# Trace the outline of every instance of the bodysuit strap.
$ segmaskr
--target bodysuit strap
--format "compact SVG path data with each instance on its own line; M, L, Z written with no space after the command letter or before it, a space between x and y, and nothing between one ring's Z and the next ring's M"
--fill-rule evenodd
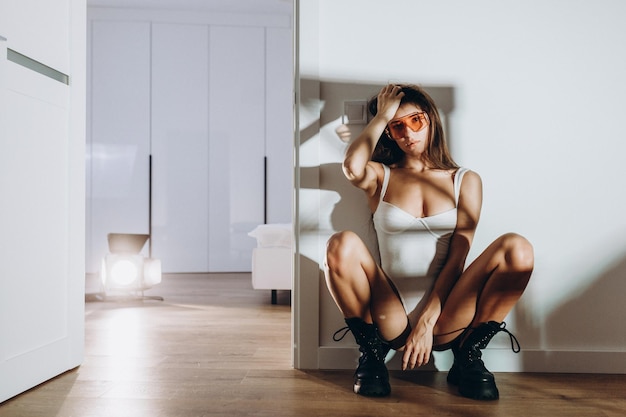
M458 203L460 194L460 190L463 176L469 170L466 168L461 168L463 167L459 168L455 174L454 183L455 204L458 206Z
M382 165L384 170L384 174L383 183L381 189L379 201L379 205L383 200L384 196L385 196L389 181L390 175L390 169L387 165L383 164Z

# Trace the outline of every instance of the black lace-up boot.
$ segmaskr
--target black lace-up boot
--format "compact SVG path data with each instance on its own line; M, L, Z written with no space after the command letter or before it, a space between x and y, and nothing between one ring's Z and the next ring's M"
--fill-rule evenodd
M448 374L447 379L449 383L459 386L459 393L466 397L478 400L497 400L499 395L494 376L491 372L487 370L482 359L481 349L485 349L493 337L502 330L510 336L512 350L517 354L520 350L520 346L514 335L505 329L506 324L492 321L480 325L473 330L459 347L461 337L452 346L452 351L454 355L454 363Z
M460 341L464 333L462 333L461 336L457 337L452 344L450 348L453 354L454 358L454 362L447 375L447 382L458 387L460 379L459 358L458 360L459 355Z
M365 396L386 396L390 394L389 374L385 364L385 358L391 347L379 338L375 325L365 323L361 318L351 318L346 320L347 328L341 329L333 335L334 340L339 341L344 337L348 330L352 332L359 347L361 354L359 360L359 364L354 375L354 393ZM342 330L347 330L340 338L336 336Z

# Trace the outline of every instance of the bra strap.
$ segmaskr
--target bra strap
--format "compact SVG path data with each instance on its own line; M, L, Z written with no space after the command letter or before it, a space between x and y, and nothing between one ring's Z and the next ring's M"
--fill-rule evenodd
M379 201L379 205L382 202L387 190L390 176L390 169L387 165L383 164L382 164L384 172L383 184L382 184Z
M454 183L455 204L458 206L458 203L460 194L460 190L463 176L469 170L466 168L459 168L455 174Z

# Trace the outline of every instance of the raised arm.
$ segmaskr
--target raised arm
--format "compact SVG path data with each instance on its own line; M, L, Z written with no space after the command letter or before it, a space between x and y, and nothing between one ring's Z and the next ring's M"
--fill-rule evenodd
M377 186L377 174L370 160L377 143L388 123L394 116L400 104L402 98L404 94L398 86L390 85L386 85L379 93L377 97L377 113L360 134L348 147L343 164L343 170L345 175L350 182L357 187L364 190L370 197L375 193Z

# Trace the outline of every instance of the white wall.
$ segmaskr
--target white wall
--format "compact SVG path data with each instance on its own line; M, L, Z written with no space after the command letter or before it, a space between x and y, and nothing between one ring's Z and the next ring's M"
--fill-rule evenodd
M363 85L381 85L391 81L413 82L434 90L443 88L452 90L451 110L447 116L450 146L457 162L478 172L483 179L485 196L482 216L470 258L474 258L494 237L512 230L527 236L535 246L536 268L527 291L507 321L524 348L520 356L511 353L504 338L495 340L486 356L493 370L575 372L626 372L626 325L623 320L626 264L626 191L623 185L622 162L626 150L625 97L626 53L624 49L626 3L619 1L575 2L535 0L523 2L485 0L473 1L373 0L300 0L300 75L309 85L332 82L351 85L362 95ZM300 264L314 263L318 268L300 267L300 282L317 282L320 299L318 305L305 304L296 320L306 324L312 314L319 318L319 336L300 359L304 367L342 367L351 342L336 344L329 337L343 323L324 286L321 272L324 237L348 223L328 218L336 201L361 203L351 191L318 191L320 210L308 210L312 190L304 189L299 192L301 234L321 237L300 244ZM336 98L315 87L312 92L301 94L301 136L300 163L303 168L317 169L318 181L324 183L324 163L340 162L344 147L332 132L337 120L324 120L324 111L315 109L316 99L322 108ZM442 369L448 365L450 357L444 354L436 358ZM321 126L310 134L316 113Z

